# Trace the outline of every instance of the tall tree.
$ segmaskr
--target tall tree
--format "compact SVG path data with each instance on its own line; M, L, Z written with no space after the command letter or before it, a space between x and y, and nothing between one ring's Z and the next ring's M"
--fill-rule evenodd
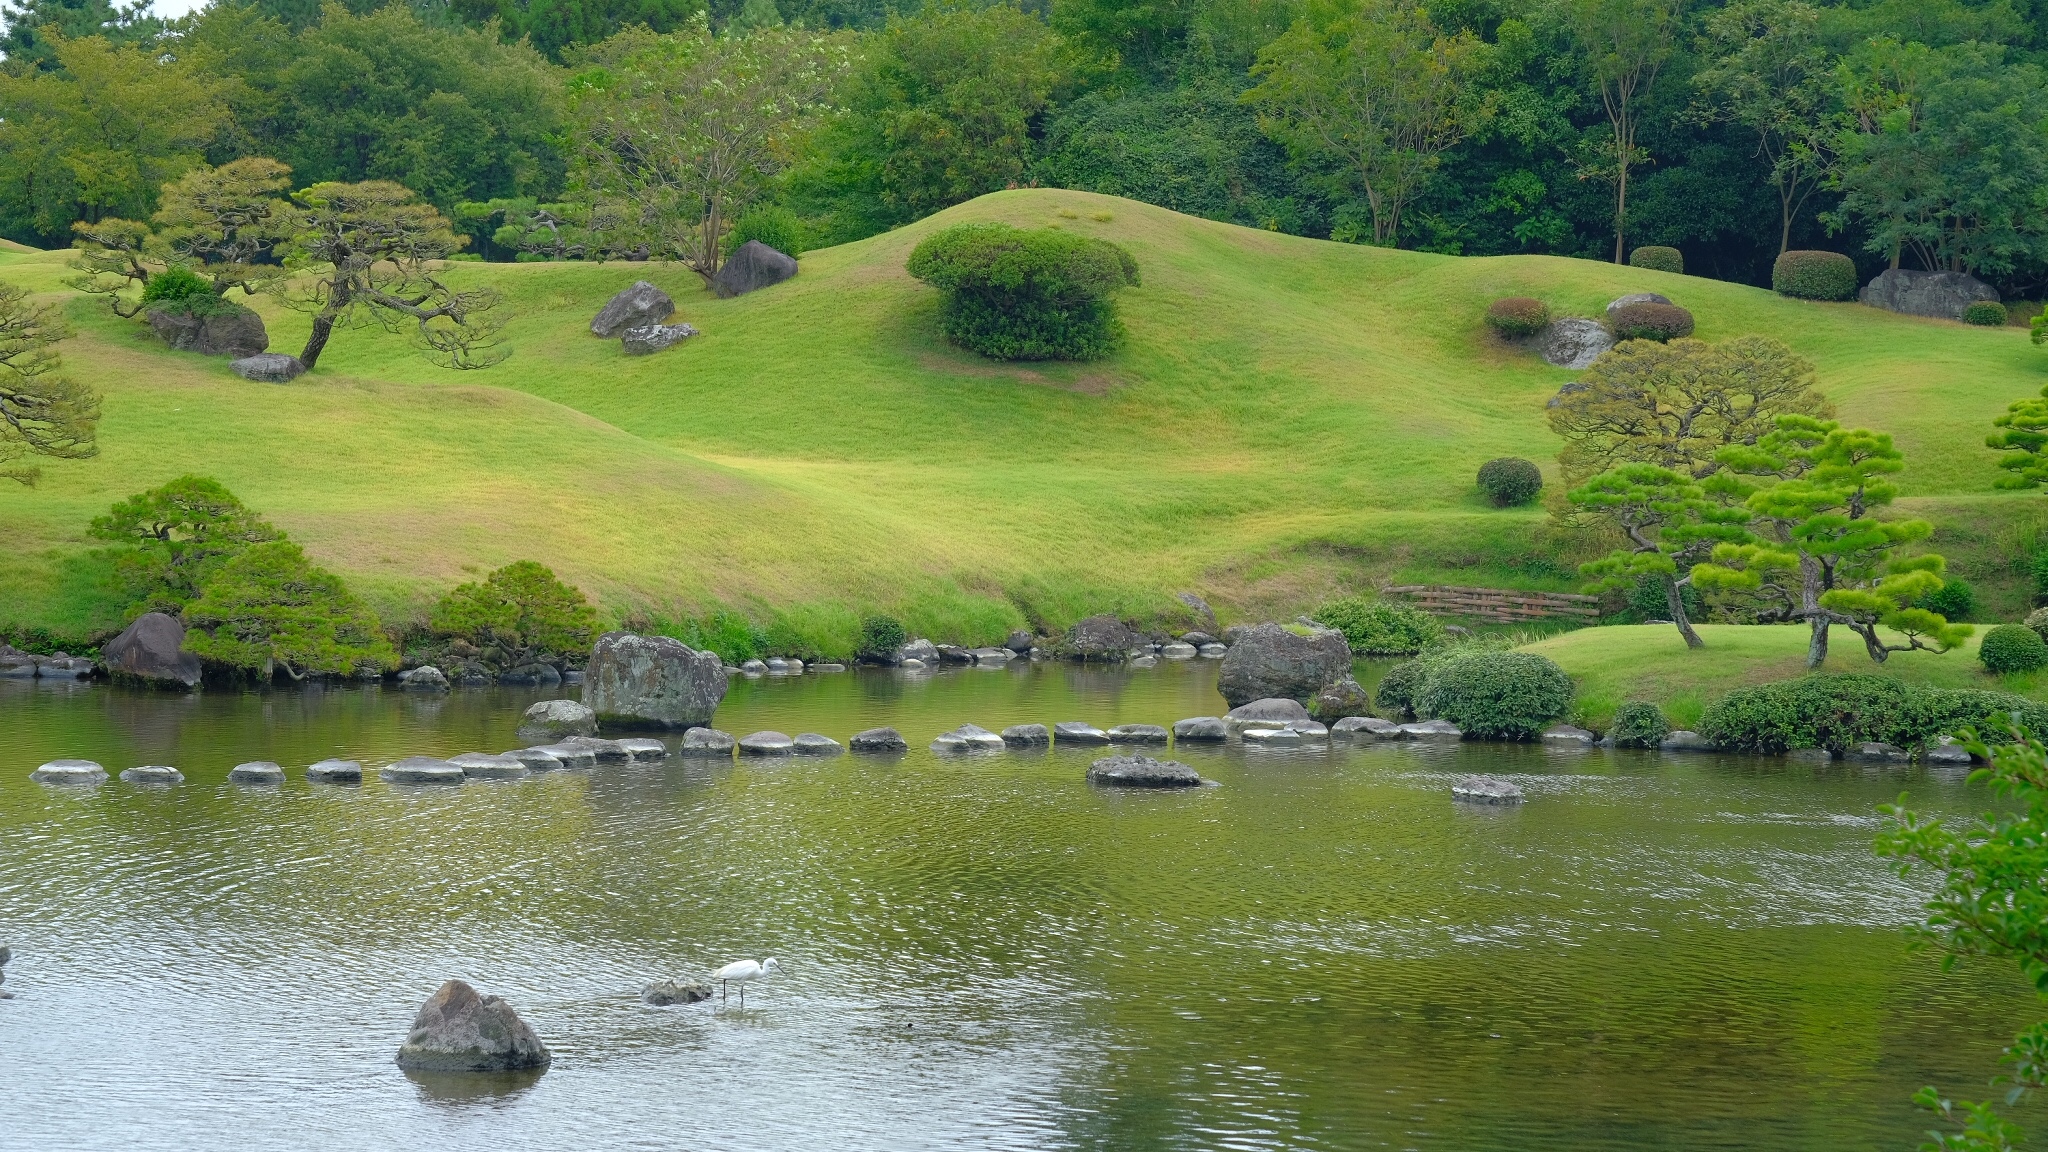
M69 334L53 306L36 306L21 287L0 282L0 476L33 486L41 470L15 463L25 456L45 456L58 459L86 459L98 454L95 436L100 401L94 390L63 375L55 345Z
M120 5L106 0L23 0L0 7L0 22L4 22L4 32L0 32L0 54L11 64L51 71L60 67L58 47L62 40L96 37L110 43L148 45L164 32L164 21L151 14L152 0Z
M1601 169L1614 183L1614 263L1624 262L1630 171L1646 157L1638 145L1642 106L1674 49L1679 28L1679 0L1565 0L1588 80L1596 87L1610 130Z
M1789 250L1792 225L1813 192L1827 179L1833 167L1837 90L1832 74L1833 60L1820 35L1819 10L1802 0L1744 0L1707 16L1703 44L1711 60L1693 79L1706 104L1706 119L1730 121L1754 133L1758 157L1767 164L1780 207L1779 253Z
M1485 46L1471 33L1445 34L1420 7L1398 0L1363 0L1357 8L1323 25L1302 20L1260 52L1253 74L1261 81L1243 97L1261 110L1261 126L1298 158L1331 164L1363 190L1371 210L1375 245L1396 245L1403 215L1440 163L1442 154L1470 132L1485 113L1472 99L1469 82L1480 62Z

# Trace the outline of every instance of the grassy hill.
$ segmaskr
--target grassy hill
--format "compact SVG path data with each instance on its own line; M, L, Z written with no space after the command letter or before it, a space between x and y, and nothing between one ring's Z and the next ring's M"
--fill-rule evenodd
M391 612L421 605L451 583L520 557L548 563L616 614L638 609L676 617L728 606L807 631L842 629L863 609L886 606L928 633L981 641L1026 621L1059 625L1090 610L1166 611L1176 591L1200 592L1228 618L1300 610L1330 593L1398 578L1571 587L1579 542L1554 538L1540 511L1487 508L1471 483L1480 462L1511 453L1554 467L1542 404L1571 374L1500 345L1479 322L1487 302L1503 294L1539 295L1559 313L1593 315L1621 292L1659 290L1695 311L1699 336L1775 335L1811 359L1846 420L1893 431L1911 463L1901 482L1912 503L1937 517L1966 574L2014 600L2007 557L2048 526L2043 497L1991 494L1994 455L1980 446L1991 417L2040 386L2048 359L2019 329L1988 330L1788 299L1722 282L1555 257L1459 258L1356 247L1248 230L1088 193L1029 189L990 195L893 233L807 255L795 281L733 301L714 300L687 270L667 265L466 265L457 276L496 284L520 313L507 331L515 356L489 371L456 374L427 365L400 336L373 329L340 333L316 372L287 387L241 382L218 359L176 353L64 288L64 253L0 252L0 278L72 299L68 365L106 394L98 460L48 464L39 489L0 488L0 618L82 632L112 614L83 526L115 499L184 472L213 474ZM1127 245L1145 278L1122 302L1132 339L1115 358L1090 365L1002 366L950 348L936 335L936 296L902 271L909 250L934 228L987 219L1067 228ZM655 357L631 358L584 327L608 294L643 276L665 287L703 336ZM275 349L297 350L306 319L263 301Z

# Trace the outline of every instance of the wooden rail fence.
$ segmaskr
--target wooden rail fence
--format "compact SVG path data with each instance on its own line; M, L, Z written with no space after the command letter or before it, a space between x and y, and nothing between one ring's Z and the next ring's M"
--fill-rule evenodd
M1390 586L1381 591L1385 594L1398 594L1410 597L1416 606L1437 614L1475 617L1500 622L1511 622L1558 617L1598 618L1600 598L1586 595L1443 585Z

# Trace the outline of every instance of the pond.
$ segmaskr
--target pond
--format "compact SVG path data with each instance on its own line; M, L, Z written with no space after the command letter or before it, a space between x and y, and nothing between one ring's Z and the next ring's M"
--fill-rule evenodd
M1044 664L917 676L873 671L736 682L717 719L727 731L850 732L890 723L913 743L906 757L648 763L427 791L305 783L309 761L503 750L533 693L481 689L434 697L363 687L165 697L89 685L0 682L0 938L16 949L0 1008L0 1148L83 1148L1296 1149L1592 1150L1905 1148L1927 1124L1907 1099L1923 1083L1977 1098L2003 1045L2037 1010L2011 966L1978 961L1946 974L1903 935L1923 892L1870 854L1876 807L1908 789L1923 808L1962 814L1983 803L1956 774L1469 743L1177 750L1217 787L1165 794L1092 790L1082 750L940 759L923 745L959 723L1160 722L1221 711L1212 662L1127 671ZM507 998L555 1051L552 1070L527 1080L413 1081L392 1060L419 1002L453 975ZM738 1002L649 1009L639 987L773 954L782 971ZM61 756L180 766L182 787L66 790L29 782L34 765ZM1519 810L1454 806L1450 781L1479 770L1510 776L1529 793ZM274 758L292 772L281 789L227 784L230 766Z

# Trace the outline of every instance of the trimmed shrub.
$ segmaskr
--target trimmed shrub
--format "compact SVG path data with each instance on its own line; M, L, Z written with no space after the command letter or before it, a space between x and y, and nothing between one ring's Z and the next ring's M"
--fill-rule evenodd
M1487 310L1486 321L1500 336L1511 339L1532 336L1542 331L1550 323L1550 315L1546 304L1539 300L1527 297L1508 297L1495 300Z
M1676 305L1646 302L1626 305L1614 311L1609 320L1610 329L1617 340L1642 339L1666 342L1672 339L1690 336L1694 330L1694 318L1688 310Z
M1385 673L1373 693L1378 709L1391 713L1391 719L1408 720L1415 717L1415 696L1428 672L1426 662L1419 660L1410 660L1394 666Z
M1975 326L1994 327L2001 327L2007 324L2009 316L2008 310L2004 304L1994 301L1974 301L1964 309L1961 319L1964 323Z
M518 561L489 573L484 581L461 584L443 596L431 611L429 627L443 638L458 639L476 650L475 658L486 667L501 671L536 664L580 668L596 636L596 613L579 590L562 583L550 569L534 561Z
M1986 669L1995 674L2003 674L2035 671L2048 665L2048 642L2032 628L2019 624L2004 624L1990 629L1981 641L1979 656Z
M1498 458L1484 463L1477 473L1477 483L1480 488L1496 506L1504 507L1524 504L1533 500L1543 487L1541 472L1535 464L1523 458Z
M1814 675L1735 690L1707 707L1699 726L1700 733L1718 746L1737 751L1773 754L1792 748L1825 748L1838 752L1861 742L1880 741L1904 747L1918 746L1965 728L1975 728L1988 741L1996 741L2012 711L2021 711L2024 724L2037 730L2048 723L2048 706L2015 694L1969 689L1940 689L1908 684L1886 676L1862 674Z
M803 223L792 210L776 203L754 207L743 214L726 237L725 250L728 255L749 241L757 241L794 258L801 256L805 248L806 231Z
M1666 246L1641 246L1631 251L1628 262L1631 266L1673 273L1684 273L1683 256L1678 248Z
M1140 283L1137 265L1129 254L1114 244L1053 229L1021 230L1002 223L958 225L928 237L911 253L907 271L943 293L942 327L953 344L1001 360L1090 360L1106 355L1119 345L1125 333L1111 299L1118 290Z
M1314 617L1319 622L1344 633L1353 653L1365 656L1411 655L1441 644L1444 636L1443 627L1434 616L1408 605L1369 600L1363 597L1348 597L1327 603L1317 610Z
M1836 252L1813 250L1792 250L1781 254L1773 264L1772 287L1777 293L1796 298L1827 301L1843 301L1855 299L1859 279L1855 263L1849 256Z
M857 659L873 662L884 662L893 657L894 653L906 643L908 638L904 625L893 616L875 615L862 619L856 647Z
M2043 637L2044 641L2048 641L2048 608L2039 608L2030 613L2024 620L2024 625Z
M1608 735L1617 747L1656 748L1670 732L1670 726L1660 709L1653 703L1642 701L1627 701L1617 710Z
M1415 713L1449 721L1471 736L1498 739L1530 740L1569 710L1574 690L1570 678L1554 661L1528 651L1478 651L1457 652L1427 663L1428 672L1412 703Z
M248 309L216 294L211 281L180 265L172 265L146 280L141 299L144 306L156 306L171 312L200 317L242 312Z
M1941 587L1915 600L1912 606L1936 613L1953 622L1967 621L1976 614L1978 606L1973 587L1961 579L1946 579Z

